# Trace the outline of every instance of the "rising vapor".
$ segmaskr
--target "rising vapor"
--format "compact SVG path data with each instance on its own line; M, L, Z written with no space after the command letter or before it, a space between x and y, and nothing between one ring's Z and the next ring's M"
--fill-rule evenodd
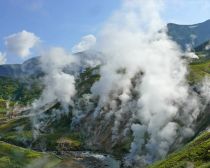
M199 104L198 99L195 94L191 92L186 80L187 68L185 61L182 59L182 55L191 53L183 53L178 45L167 36L167 32L165 25L160 16L163 4L162 0L150 0L146 1L142 0L124 0L121 9L115 12L113 16L108 20L99 34L96 47L104 54L104 63L100 70L101 79L92 86L92 94L99 97L99 101L98 106L94 112L94 116L100 116L105 114L109 120L114 116L114 121L112 137L113 142L125 133L122 128L132 130L133 134L134 140L131 146L130 153L126 158L127 165L133 162L149 163L162 158L168 153L170 149L177 141L181 141L185 138L191 137L194 133L193 128L193 124L199 114ZM123 124L126 116L129 117L126 124Z
M187 64L182 56L185 55L191 58L197 57L188 51L184 52L181 49L167 34L166 26L161 18L160 14L164 5L164 0L124 0L121 8L112 15L99 32L97 38L97 43L95 37L91 35L83 37L81 42L73 48L73 53L77 53L73 56L67 53L61 48L54 48L49 51L42 54L41 61L42 69L45 74L44 81L45 88L40 98L33 103L34 109L48 103L55 101L59 101L67 112L70 105L73 107L73 112L74 118L81 120L91 112L92 119L88 118L89 123L80 123L87 126L87 130L91 131L91 126L95 127L92 121L96 120L100 118L98 124L109 123L112 127L112 137L110 137L112 144L116 144L121 138L128 136L132 131L133 141L130 147L130 152L124 157L126 166L132 165L143 166L165 157L177 144L181 144L185 140L192 137L195 133L195 129L196 121L200 113L200 109L204 108L201 103L197 93L192 90L188 84L186 77L188 73L187 68ZM79 62L83 66L92 66L100 64L100 79L92 86L90 95L82 95L86 106L83 111L81 107L73 106L73 99L79 100L74 97L76 93L75 84L75 76L64 72L64 68L70 65ZM89 50L87 55L93 54L94 49L100 53L91 58L83 53L82 57L76 52L83 52Z
M37 100L33 105L42 104L38 106L41 106L56 101L60 102L63 106L67 106L72 105L72 98L76 92L74 84L75 84L75 80L73 75L65 73L64 68L68 66L74 62L74 58L63 49L61 48L51 48L50 50L42 53L42 57L40 57L41 68L45 74L45 76L43 80L45 88L39 100Z
M5 64L7 60L6 57L6 53L4 52L5 53L0 52L0 65Z
M44 88L41 95L39 99L35 100L32 104L32 108L31 113L40 113L40 109L46 106L53 104L59 103L61 106L61 108L53 111L52 115L55 115L59 119L61 115L70 113L69 112L69 107L74 105L72 99L76 92L75 85L75 79L73 75L64 72L64 70L67 66L71 65L74 61L74 59L72 55L67 53L63 48L56 47L58 48L50 48L50 49L43 52L42 53L42 57L40 57L40 62L41 68L44 74L44 76L42 80L43 82ZM34 115L31 118L32 123L33 127L33 135L35 139L39 136L40 132L39 133L40 128L46 123L40 122L40 119L45 118L45 114L39 114L38 116Z

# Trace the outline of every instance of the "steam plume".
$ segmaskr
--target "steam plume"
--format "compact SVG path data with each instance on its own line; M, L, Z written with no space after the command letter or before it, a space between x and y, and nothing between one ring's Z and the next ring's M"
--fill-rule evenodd
M67 53L61 48L52 48L48 51L42 53L42 57L40 58L41 66L42 69L45 74L43 81L44 85L44 89L41 96L38 100L34 101L32 105L33 107L32 113L33 112L37 113L37 110L51 104L59 102L61 105L62 109L56 110L53 111L55 116L58 117L64 113L68 113L69 111L69 105L73 106L73 103L72 98L76 92L75 87L75 80L73 75L64 72L64 68L68 66L74 62L73 56ZM40 118L45 118L45 114L40 115L32 117L33 131L34 138L37 138L39 135L39 131L43 124L46 124L39 121Z
M6 53L4 53L0 52L0 65L5 64L7 60L6 57Z
M184 137L193 135L192 124L196 119L199 113L199 104L195 94L190 92L189 88L185 79L187 74L187 69L186 64L181 57L183 54L179 46L167 36L167 31L160 16L163 4L162 0L150 0L146 1L142 0L124 0L121 9L115 12L105 25L99 34L97 47L104 55L104 61L106 64L102 66L100 71L101 77L99 81L92 87L92 94L99 96L99 104L95 111L95 117L104 114L107 116L114 116L115 120L113 128L113 141L118 137L122 136L122 127L132 129L134 140L131 147L130 154L127 158L135 161L142 160L146 163L159 159L165 156L178 138L180 140ZM124 116L131 116L126 125L120 124L125 120Z
M113 121L112 134L112 141L114 145L123 136L127 136L129 131L132 131L133 140L129 153L126 157L126 164L144 165L165 157L173 146L194 135L194 124L199 115L201 106L200 101L196 93L191 90L186 81L187 69L187 65L182 56L192 54L188 52L183 53L179 46L168 37L166 27L160 16L161 11L164 4L162 0L124 0L121 9L115 12L113 16L105 23L97 38L97 44L94 36L85 36L77 46L73 48L73 52L78 52L86 50L95 45L95 48L102 53L99 62L104 64L100 66L100 80L94 84L91 89L92 95L84 96L88 102L90 97L98 97L99 99L96 109L95 104L89 107L94 109L93 119L95 119L105 116L104 120ZM74 76L66 73L63 71L65 67L75 62L74 57L70 55L60 48L54 48L47 52L42 54L41 60L42 68L45 74L44 80L45 88L40 99L33 103L34 108L47 104L56 100L62 104L65 110L72 104L72 97L75 95ZM84 65L98 65L98 62L86 61L76 60ZM82 110L72 109L79 112L74 114L80 115ZM91 108L88 112L92 112Z
M74 84L75 83L74 76L63 72L65 67L69 65L74 62L74 57L69 54L65 52L62 48L53 48L46 52L43 52L41 59L40 57L41 65L42 69L45 74L44 81L45 88L39 101L42 105L52 102L56 100L62 104L64 105L68 105L72 104L72 100L71 99L75 93L75 89Z

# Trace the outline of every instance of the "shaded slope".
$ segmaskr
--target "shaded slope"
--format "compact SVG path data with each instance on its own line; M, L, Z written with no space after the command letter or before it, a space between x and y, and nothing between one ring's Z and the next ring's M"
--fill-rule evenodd
M171 23L170 22L167 26L168 28L168 32L169 36L171 36L173 40L177 42L182 48L186 48L186 44L189 44L193 46L191 47L195 47L201 44L210 39L210 20L207 20L207 21L200 23L192 25L182 25Z
M37 76L42 74L41 68L40 65L40 57L35 57L26 61L22 64L8 64L0 65L0 76L3 77L19 78L21 77L25 78L27 76Z

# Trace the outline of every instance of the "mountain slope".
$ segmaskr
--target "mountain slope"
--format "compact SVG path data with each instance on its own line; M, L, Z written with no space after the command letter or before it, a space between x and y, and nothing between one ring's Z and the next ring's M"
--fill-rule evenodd
M0 65L0 76L3 77L8 77L17 78L29 76L37 75L41 73L40 61L40 57L35 57L26 61L22 64L8 64Z
M207 131L203 133L194 140L180 150L171 154L164 160L158 162L149 167L150 168L189 168L193 167L200 168L209 168L210 166L210 132Z
M182 48L186 48L186 44L190 44L193 48L201 44L210 39L210 20L208 20L206 21L201 23L190 25L182 25L171 23L170 22L167 26L168 28L168 32L169 36L171 36L173 40L177 42Z
M31 167L37 167L50 168L54 167L60 163L62 161L56 157L52 155L34 151L29 149L26 149L0 141L0 167L3 168L12 168Z

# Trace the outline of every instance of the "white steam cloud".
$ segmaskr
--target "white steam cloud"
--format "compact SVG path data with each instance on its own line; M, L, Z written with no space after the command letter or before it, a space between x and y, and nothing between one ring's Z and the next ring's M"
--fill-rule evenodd
M182 141L182 139L193 135L192 124L196 119L199 113L199 105L196 97L189 90L186 80L187 70L186 65L181 57L183 54L179 46L167 36L167 31L163 22L160 17L160 13L163 4L163 0L124 0L122 8L113 15L104 26L97 39L97 47L104 55L104 59L105 65L101 66L100 72L101 78L92 88L92 93L99 96L99 103L94 116L105 114L109 119L109 116L114 116L115 120L113 128L113 141L118 137L123 136L120 130L129 128L133 131L134 140L132 144L128 160L138 162L138 161L148 163L166 156L171 147L177 140ZM122 125L125 116L130 116L126 125Z
M9 36L5 38L5 44L8 51L16 55L22 57L20 58L25 58L29 56L31 53L31 51L30 51L34 46L40 42L40 38L35 35L34 33L28 32L24 30L23 31L10 35Z
M90 34L88 35L87 35L83 37L82 37L81 41L72 48L72 53L76 53L81 52L88 50L94 46L96 42L96 37L94 35Z
M7 60L6 57L6 53L4 53L0 52L0 65L5 64Z
M96 38L92 35L87 35L82 38L81 42L72 48L72 52L77 53L74 57L61 48L53 48L46 52L42 52L40 60L42 69L45 75L43 80L45 88L40 98L33 103L34 110L53 102L59 102L67 113L68 107L73 104L72 98L76 95L75 82L75 77L71 74L64 71L65 68L71 65L80 63L83 66L95 66L101 63L100 72L100 79L91 88L92 95L88 95L84 96L87 101L91 98L99 98L96 109L95 106L95 101L88 111L92 112L95 107L94 115L94 119L102 116L110 122L114 119L112 130L112 141L114 145L121 137L129 135L129 131L132 131L133 141L130 148L130 152L126 157L126 164L135 164L141 167L158 159L165 157L172 147L177 143L181 143L186 138L194 136L194 124L200 112L200 103L196 93L192 92L188 85L186 80L187 68L185 61L182 56L189 54L189 52L183 53L179 46L168 37L166 27L160 16L163 4L163 0L124 0L121 9L115 12L113 16L108 20L100 32L96 42ZM30 50L39 42L39 38L29 32L24 31L7 37L5 43L8 50L24 58L30 54ZM79 53L88 50L95 48L99 51L94 57L90 58L85 54L91 54L94 50L84 53ZM34 125L39 124L34 116ZM189 55L189 57L197 57L194 55ZM78 115L83 112L78 111Z
M40 57L40 64L42 69L44 73L43 83L44 85L44 89L39 99L33 102L32 107L32 113L40 113L40 111L44 111L39 109L45 109L45 107L55 105L55 103L59 102L61 106L61 108L57 110L52 111L54 116L58 117L65 113L69 113L69 106L73 106L73 103L72 98L75 94L76 93L75 84L75 79L73 75L65 73L64 70L67 66L71 65L74 61L74 60L73 56L69 54L62 48L50 48L52 49L45 51L47 52L42 52L42 57ZM39 117L40 119L46 115L44 114L37 116L36 115L31 118L34 130L33 128L33 135L35 139L40 135L39 131L42 126L45 123L40 123Z
M64 68L74 62L74 60L73 56L67 53L61 48L53 48L48 51L41 54L44 55L40 58L41 64L42 69L45 74L44 81L45 88L40 99L33 104L36 105L44 105L48 103L52 103L53 101L57 101L61 103L61 104L65 106L72 105L72 98L76 92L74 84L75 83L74 76L63 72Z

